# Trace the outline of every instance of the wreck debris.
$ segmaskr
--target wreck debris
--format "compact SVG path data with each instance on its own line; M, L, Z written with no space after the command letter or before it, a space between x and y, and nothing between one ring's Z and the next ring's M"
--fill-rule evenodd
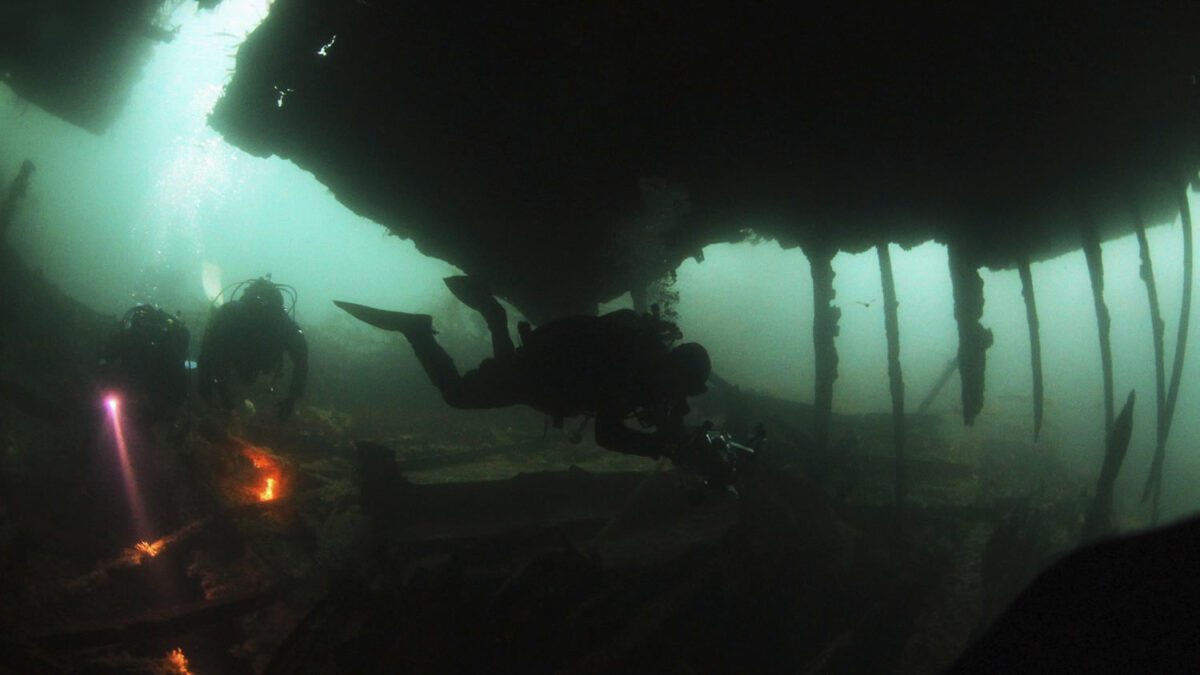
M882 242L876 245L879 259L888 354L888 367L893 419L893 433L895 449L895 502L898 510L902 508L906 491L906 482L904 460L905 428L904 417L904 386L899 356L898 302L896 296L892 264L887 242Z
M652 472L647 472L645 478L630 492L626 501L600 528L592 539L586 542L586 549L595 550L616 528L627 520L628 514L632 512L635 507L652 486L658 487L655 483L659 481L664 465L661 461L656 466L656 470Z
M954 313L958 326L959 340L958 363L962 386L963 422L970 427L982 409L985 387L986 351L993 343L993 333L979 322L983 313L983 282L973 258L961 243L952 242L947 246L954 300Z
M835 342L841 311L833 302L836 294L833 285L834 273L831 262L837 250L826 244L820 244L803 250L809 259L813 281L814 311L813 326L815 383L813 433L817 451L823 454L828 446L829 426L832 410L833 384L837 377L838 359Z
M44 394L25 384L4 379L0 379L0 401L6 402L15 408L32 417L51 424L60 424L69 414L65 407Z
M637 662L630 657L660 636L669 623L687 612L688 605L704 594L705 589L722 582L720 560L710 559L698 562L680 578L666 583L659 593L646 599L641 607L629 617L624 626L596 649L584 657L582 672L606 672L614 665Z
M1183 288L1181 302L1181 310L1176 342L1176 349L1173 362L1171 380L1166 401L1166 422L1164 437L1167 435L1177 401L1187 341L1193 278L1193 228L1187 194L1186 182L1178 191L1180 206L1183 240Z
M124 617L52 634L33 636L30 640L50 651L147 642L158 638L175 636L186 633L200 626L209 625L244 616L283 598L283 586L271 586L235 597L199 601L172 608L168 611L153 611L136 617Z
M1093 223L1089 219L1081 229L1082 246L1087 262L1092 288L1098 327L1101 357L1105 408L1105 437L1107 442L1113 430L1114 408L1114 391L1110 333L1111 319L1103 298L1104 283L1102 258L1098 234Z
M928 393L918 406L915 414L919 416L926 414L929 408L958 368L958 358L956 356L949 359Z
M1164 325L1160 314L1149 251L1143 224L1139 218L1137 224L1137 233L1142 259L1142 277L1147 286L1154 331L1158 404L1158 417L1155 453L1142 497L1143 502L1153 491L1152 520L1157 524L1163 464L1165 457L1165 448L1172 422L1179 389L1190 318L1193 271L1192 223L1186 182L1178 190L1183 239L1183 291L1175 352L1169 389L1164 399L1164 352L1163 341Z
M176 648L167 654L167 660L173 670L181 675L191 675L192 671L190 670L188 660L181 648Z
M172 32L160 26L170 13L163 6L177 7L180 3L165 3L160 0L136 0L96 3L69 0L61 2L18 2L4 2L4 19L0 27L3 36L2 79L16 95L67 122L97 135L105 133L121 113L153 52L153 40L165 40Z
M1119 471L1127 452L1132 430L1132 416L1135 399L1135 391L1131 390L1121 411L1114 423L1107 439L1105 456L1093 503L1086 517L1082 531L1082 541L1087 542L1115 533L1112 517L1113 487Z
M157 557L165 551L191 543L225 526L235 517L258 517L267 512L265 502L247 504L229 507L222 511L195 520L153 542L141 541L121 551L114 557L101 561L90 571L80 576L62 581L61 592L65 596L89 593L102 585L110 583L121 574L144 563L151 558Z
M25 159L4 200L0 205L0 236L4 235L12 221L18 201L25 196L35 166L31 160Z
M381 540L392 533L396 520L393 516L400 508L399 496L402 488L407 482L402 476L393 450L385 445L365 440L355 441L359 487L359 494L361 509L371 522L373 533L377 540Z
M1027 256L1023 256L1018 263L1018 269L1022 285L1022 294L1025 302L1030 343L1034 413L1034 442L1038 439L1043 419L1044 405L1044 392L1039 322L1034 289L1029 261Z
M629 291L634 311L641 315L649 311L648 289L646 285L638 284L633 284Z
M763 221L762 233L790 241L820 236L842 250L864 250L884 235L924 240L930 221L944 221L947 235L990 240L977 264L1005 264L1026 247L1039 258L1067 251L1056 207L1068 190L1083 187L1097 202L1124 189L1160 208L1160 195L1146 175L1176 157L1191 168L1200 165L1195 142L1195 52L1182 27L1196 25L1200 4L1182 2L1093 4L1085 19L1059 3L1041 3L1026 12L984 10L978 15L944 10L948 3L878 16L848 8L806 16L784 10L788 3L723 4L713 11L680 13L688 29L664 33L659 22L674 11L672 3L638 3L619 13L592 3L580 9L567 29L555 5L488 6L467 14L432 2L392 9L392 3L297 1L277 4L239 52L236 71L210 116L210 124L231 143L258 156L289 156L348 205L470 274L487 276L535 324L566 308L581 308L628 291L631 279L597 242L642 206L630 177L664 173L694 194L694 212L666 242L671 267L701 246L736 239L746 220ZM994 36L1018 34L1039 58L1015 58L1007 41L948 40L970 34L982 20ZM276 109L274 85L304 83L306 94ZM795 40L797 35L843 35L852 33L880 40ZM865 216L872 212L913 213L912 224ZM1110 139L1103 154L1081 150L1098 136ZM313 54L338 34L328 58ZM392 110L396 101L406 102L403 125ZM361 64L402 63L407 67L382 70ZM1013 237L1008 222L1028 227ZM880 186L866 199L862 185Z
M1152 335L1155 363L1156 389L1156 447L1151 467L1140 499L1144 503L1153 490L1157 499L1161 470L1165 451L1164 422L1165 416L1166 386L1164 346L1165 325L1161 315L1149 246L1143 221L1135 210L1136 232L1141 260L1140 275L1146 286L1152 326Z
M254 445L235 437L230 439L241 446L240 450L243 456L250 461L258 477L255 485L248 488L249 495L260 502L273 501L281 496L284 485L281 473L282 469L282 459L268 448Z

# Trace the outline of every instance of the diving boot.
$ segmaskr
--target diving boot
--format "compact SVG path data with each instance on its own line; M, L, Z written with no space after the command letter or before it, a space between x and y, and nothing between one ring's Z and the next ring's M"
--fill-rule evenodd
M506 314L504 309L481 281L468 276L453 276L444 278L444 282L451 292L464 304L480 313L490 326L497 323L503 326L506 322Z
M432 316L425 314L415 314L377 309L357 304L342 301L334 300L334 304L358 319L373 326L383 329L402 333L407 336L426 334L432 335L437 333L432 328Z

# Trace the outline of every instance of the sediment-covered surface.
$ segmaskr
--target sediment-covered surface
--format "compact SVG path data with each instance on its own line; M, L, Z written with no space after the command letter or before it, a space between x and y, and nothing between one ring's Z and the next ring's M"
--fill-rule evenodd
M159 427L127 430L136 501L115 459L110 430L66 383L50 387L55 371L87 373L88 355L115 319L89 313L15 266L8 268L6 288L24 288L28 302L14 309L34 340L6 333L3 478L0 666L12 672L185 672L262 673L470 672L485 667L506 672L930 672L947 665L1043 564L1076 541L1083 480L997 431L965 443L932 415L909 419L909 498L902 514L894 509L889 417L833 415L831 452L820 453L804 429L812 408L732 388L715 395L702 414L725 424L747 415L771 428L770 443L734 495L706 490L689 473L576 442L527 411L462 412L446 409L429 396L399 393L377 364L389 356L314 338L313 355L338 363L288 424L244 410L228 419L196 405ZM15 364L45 348L57 356L58 369L21 370ZM250 392L266 411L270 391ZM63 338L79 342L74 351L55 344Z

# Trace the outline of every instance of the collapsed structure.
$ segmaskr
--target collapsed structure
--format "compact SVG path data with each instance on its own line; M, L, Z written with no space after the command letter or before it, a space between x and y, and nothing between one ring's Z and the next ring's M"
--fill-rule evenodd
M534 321L596 310L597 304L627 292L644 305L647 286L711 243L743 239L749 230L805 252L813 273L816 374L812 427L818 446L828 445L838 364L834 255L877 249L882 274L897 455L896 500L905 497L903 453L906 421L895 292L888 247L937 240L947 244L960 339L963 415L970 424L983 407L989 330L982 323L982 267L1017 269L1023 281L1033 358L1035 430L1041 417L1041 361L1032 262L1081 248L1089 263L1103 358L1107 429L1114 430L1097 494L1108 497L1128 441L1129 414L1115 415L1100 248L1112 236L1137 233L1152 314L1157 373L1157 450L1145 493L1157 495L1186 344L1193 260L1186 192L1200 167L1200 53L1187 31L1200 17L1196 3L1076 8L1027 2L990 9L942 2L921 8L842 5L801 13L791 3L705 5L665 0L619 8L606 3L523 3L513 6L276 0L266 20L239 49L236 72L209 121L234 145L259 156L278 155L313 173L348 207L487 283ZM0 65L5 82L26 99L94 132L107 126L149 41L171 36L154 22L161 2L86 3L60 0L6 5ZM779 480L719 551L678 576L665 567L666 590L645 588L639 623L596 648L629 664L656 638L688 634L683 618L719 583L754 587L739 599L776 597L754 583L789 570L798 588L808 568L836 577L836 556L799 567L815 531L850 550L848 528L813 504L800 481ZM593 603L592 587L612 587L608 600L621 599L623 578L593 569L592 562L567 556L566 562L537 558L570 582L538 591L540 568L532 565L479 585L491 611L517 627L527 618L521 598L548 599L565 587L564 617L629 616L628 607ZM1184 293L1175 353L1169 368L1145 228L1175 220L1183 223ZM391 609L334 598L318 607L279 653L280 671L307 658L306 641L344 614L397 622ZM460 593L458 558L425 576L396 585L415 616L436 618ZM884 631L868 621L880 605L866 603L839 623L845 633L819 634L789 656L816 669L859 637ZM591 496L582 527L628 517L618 504L635 480L626 475ZM910 580L874 590L895 613L879 621L890 629L915 622ZM385 461L379 484L361 496L381 520L395 512L396 469ZM24 321L47 308L13 305L5 329L33 343L53 330ZM810 515L778 558L753 558L754 542L776 543L797 512ZM413 503L462 503L463 496L404 486ZM907 567L862 552L862 568L892 572L930 568L923 560ZM443 539L392 532L391 543L452 549ZM30 178L31 164L15 181L0 212L3 225ZM113 641L109 627L66 634L64 642ZM274 590L238 600L256 606L277 599ZM13 272L10 288L46 291ZM731 510L714 509L712 530L728 525ZM239 542L224 516L213 520L225 539ZM1109 526L1107 513L1093 513L1097 537ZM779 614L812 632L781 600ZM713 561L733 551L732 574ZM199 607L240 616L244 606ZM42 400L16 392L34 414ZM456 555L478 543L463 535ZM83 312L65 302L60 314Z
M884 9L853 3L801 13L790 3L694 5L666 0L616 10L604 3L524 3L520 6L403 6L311 0L281 0L238 51L237 71L210 121L232 143L253 154L283 156L315 174L348 207L487 282L534 321L572 313L594 313L597 304L628 292L644 305L646 286L710 243L743 239L748 229L805 251L814 274L815 435L825 445L838 365L833 255L879 248L884 279L891 277L887 244L908 246L934 238L949 246L965 422L970 425L983 407L989 330L983 324L982 267L1020 269L1028 302L1036 419L1041 419L1042 379L1036 303L1029 263L1080 248L1087 254L1099 323L1108 430L1113 424L1114 400L1100 241L1184 216L1185 289L1179 353L1158 405L1164 443L1181 369L1191 285L1191 235L1186 193L1200 167L1200 52L1183 29L1200 17L1200 9L1186 3L1081 8L1029 2L992 8L945 3ZM894 408L904 411L894 297L886 302ZM903 446L902 415L897 414L897 447Z

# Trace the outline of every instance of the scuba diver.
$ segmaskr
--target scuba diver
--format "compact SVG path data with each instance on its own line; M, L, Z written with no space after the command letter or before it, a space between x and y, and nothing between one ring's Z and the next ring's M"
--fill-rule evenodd
M78 480L86 500L87 529L103 534L103 539L147 538L149 532L161 531L178 511L179 483L173 469L177 460L171 450L180 447L190 428L190 417L181 413L190 391L188 360L190 333L183 319L150 304L139 304L126 311L117 329L101 350L98 368L72 395L43 407L47 418L64 429L68 443L80 448L84 469Z
M594 439L604 449L654 458L667 457L677 464L702 465L690 458L728 450L728 460L711 464L703 476L727 488L734 479L733 463L744 454L729 447L706 427L694 433L686 430L683 420L689 409L687 397L703 394L712 367L707 351L695 342L669 346L682 336L676 325L661 318L657 311L642 316L632 310L619 310L600 316L570 316L553 320L533 329L523 321L518 327L523 345L516 349L509 334L505 309L483 286L467 276L445 278L445 283L458 299L484 316L492 336L493 356L461 376L451 358L435 339L431 316L381 310L336 300L336 305L367 324L404 334L429 378L450 406L462 409L499 408L517 404L526 405L551 416L558 429L564 417L583 415L595 418ZM631 429L624 423L632 417L647 432Z
M227 410L234 408L234 400L230 379L235 373L244 384L250 384L261 374L279 374L283 366L283 353L287 352L292 364L292 375L287 393L278 406L277 413L280 421L289 418L306 385L308 369L308 350L305 337L294 320L295 292L290 286L276 284L267 277L237 283L230 296L241 294L217 309L206 330L197 362L198 392L205 401L212 403L215 389L218 405ZM285 307L284 291L290 295L291 307Z
M105 388L120 393L133 419L141 424L149 426L166 419L178 410L188 396L188 353L190 334L183 320L151 305L143 304L131 308L123 317L117 333L112 337L103 350L99 377Z

